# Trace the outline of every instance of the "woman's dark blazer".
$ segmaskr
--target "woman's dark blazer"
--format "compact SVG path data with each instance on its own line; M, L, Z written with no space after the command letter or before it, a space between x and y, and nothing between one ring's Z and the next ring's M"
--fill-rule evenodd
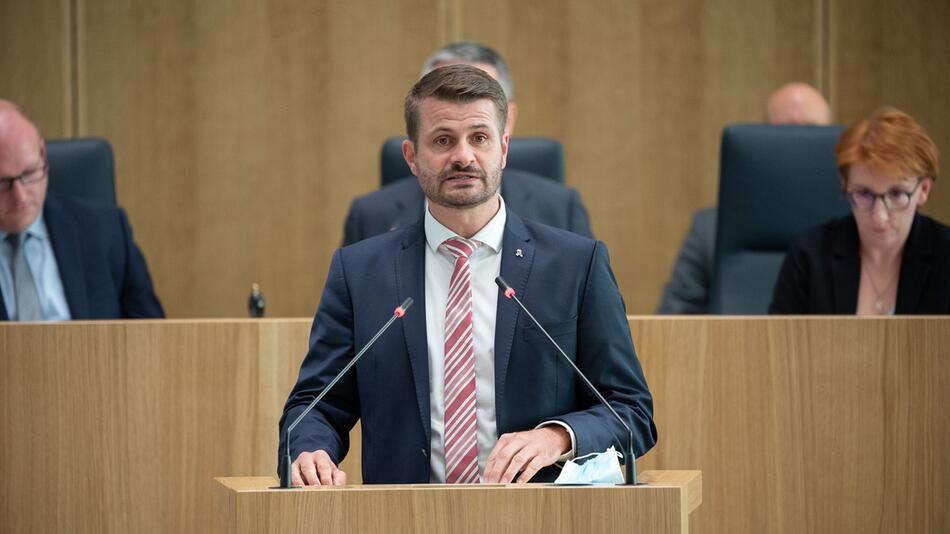
M811 230L793 241L783 263L774 290L769 310L770 314L855 314L861 270L861 261L859 255L859 235L853 214ZM950 228L928 217L917 213L903 251L897 293L895 314L950 314Z

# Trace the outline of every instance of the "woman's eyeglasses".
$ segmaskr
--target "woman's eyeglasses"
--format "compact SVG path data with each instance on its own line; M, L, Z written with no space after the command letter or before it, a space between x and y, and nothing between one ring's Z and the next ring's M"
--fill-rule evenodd
M882 201L888 211L901 211L907 209L911 203L911 199L921 185L921 180L918 181L914 188L910 191L906 191L899 188L894 188L882 194L875 193L865 188L858 189L846 192L846 196L853 207L862 211L868 211L872 209L879 197Z

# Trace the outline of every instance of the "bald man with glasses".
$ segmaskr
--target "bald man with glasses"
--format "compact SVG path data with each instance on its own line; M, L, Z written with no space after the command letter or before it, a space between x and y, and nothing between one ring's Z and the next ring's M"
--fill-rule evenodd
M35 125L15 104L0 99L0 298L0 320L43 321L86 319L162 318L165 312L155 294L143 255L132 239L131 230L125 213L118 207L82 202L48 192L48 168L45 145Z

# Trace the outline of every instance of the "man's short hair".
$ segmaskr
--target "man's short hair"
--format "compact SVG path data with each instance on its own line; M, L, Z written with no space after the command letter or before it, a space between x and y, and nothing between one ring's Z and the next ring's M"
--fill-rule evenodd
M424 76L414 85L406 97L404 113L408 138L415 144L418 140L418 132L420 120L418 108L423 99L431 97L447 102L458 104L464 104L484 99L490 100L495 106L498 120L499 134L503 134L507 120L508 101L500 84L483 70L469 65L459 64L437 68Z
M438 67L461 62L470 64L477 63L491 65L498 73L500 83L508 100L514 101L512 76L508 67L502 56L493 49L483 44L472 41L461 41L459 42L451 43L433 52L425 62L422 72L423 76Z

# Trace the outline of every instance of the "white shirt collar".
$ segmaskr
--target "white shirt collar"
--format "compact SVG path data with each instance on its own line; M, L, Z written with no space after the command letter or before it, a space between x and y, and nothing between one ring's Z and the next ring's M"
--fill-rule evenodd
M482 245L489 247L493 253L498 253L501 249L507 216L505 203L502 197L498 195L500 207L491 220L474 235L470 238L477 241ZM424 228L427 244L432 250L437 252L440 245L447 239L457 236L457 234L443 225L433 217L429 210L429 203L426 199L424 214Z

